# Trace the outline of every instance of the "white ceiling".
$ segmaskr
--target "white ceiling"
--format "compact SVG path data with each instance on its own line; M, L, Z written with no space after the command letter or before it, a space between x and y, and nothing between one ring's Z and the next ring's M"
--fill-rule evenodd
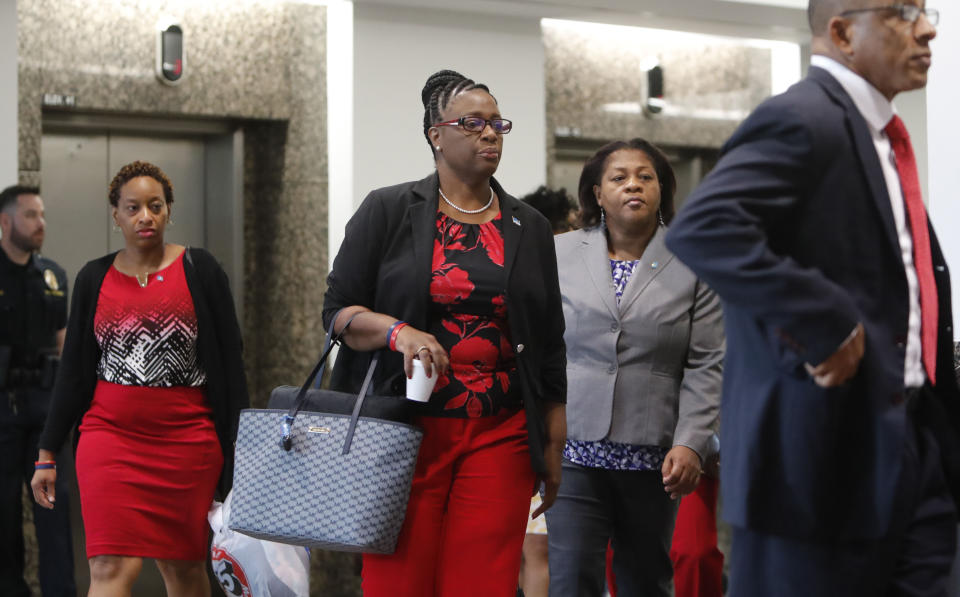
M809 38L805 12L807 0L353 0L355 4L361 4L373 9L377 5L393 7L412 7L441 11L451 11L524 18L557 18L700 32L713 34L804 42Z

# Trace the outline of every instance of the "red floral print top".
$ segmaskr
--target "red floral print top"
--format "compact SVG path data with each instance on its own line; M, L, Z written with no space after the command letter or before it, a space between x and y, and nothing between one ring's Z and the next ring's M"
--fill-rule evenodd
M516 363L509 336L505 299L504 246L499 213L492 221L481 224L461 223L438 211L432 261L430 331L449 352L450 368L446 374L439 377L425 414L461 418L481 417L496 414L503 408L519 408L521 404L519 392L510 390L516 383Z

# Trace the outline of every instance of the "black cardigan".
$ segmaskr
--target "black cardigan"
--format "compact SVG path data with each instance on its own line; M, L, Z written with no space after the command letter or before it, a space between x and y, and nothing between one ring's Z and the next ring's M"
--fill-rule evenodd
M324 326L329 329L331 317L341 308L357 304L401 319L421 330L427 329L432 255L438 203L438 175L434 173L422 180L371 191L345 228L345 237L329 275L323 310ZM534 471L545 473L543 458L544 425L540 401L566 402L566 358L563 338L564 326L553 236L549 222L534 209L507 194L494 179L490 181L500 200L504 240L507 316L518 367L524 405L527 416L531 457ZM332 388L345 391L358 392L372 353L359 353L343 345L333 371ZM374 392L383 395L404 395L404 380L401 353L385 351L374 377Z
M198 325L198 360L207 375L206 392L224 458L224 465L218 486L223 498L232 486L233 450L240 410L248 406L248 394L242 358L242 340L227 276L211 254L204 249L188 248L184 255L184 267L187 284L193 299ZM94 321L101 285L114 260L116 252L87 263L76 276L63 354L52 393L50 412L39 440L39 448L58 452L71 428L75 428L74 445L79 438L79 424L90 405L97 382L97 367L101 357L101 351L94 334Z

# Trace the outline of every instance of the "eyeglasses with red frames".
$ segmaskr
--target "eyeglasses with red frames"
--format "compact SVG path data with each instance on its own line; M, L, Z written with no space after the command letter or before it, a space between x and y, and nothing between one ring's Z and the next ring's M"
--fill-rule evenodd
M480 117L472 116L463 116L457 119L434 124L435 127L442 126L458 126L462 128L467 132L476 133L482 132L486 127L489 124L496 134L508 134L512 129L512 121L507 119L497 118L488 120Z

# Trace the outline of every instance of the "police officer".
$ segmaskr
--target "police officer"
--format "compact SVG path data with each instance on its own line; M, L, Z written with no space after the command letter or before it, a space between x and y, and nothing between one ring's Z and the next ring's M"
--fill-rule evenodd
M43 243L45 226L43 203L36 187L12 186L0 192L0 324L0 595L12 597L31 594L24 580L24 544L22 530L22 489L33 477L38 438L44 424L56 367L65 336L67 295L67 281L65 271L54 262L37 254ZM34 504L33 511L39 546L40 583L44 597L76 596L67 492L60 475L55 493L59 507L50 511Z

